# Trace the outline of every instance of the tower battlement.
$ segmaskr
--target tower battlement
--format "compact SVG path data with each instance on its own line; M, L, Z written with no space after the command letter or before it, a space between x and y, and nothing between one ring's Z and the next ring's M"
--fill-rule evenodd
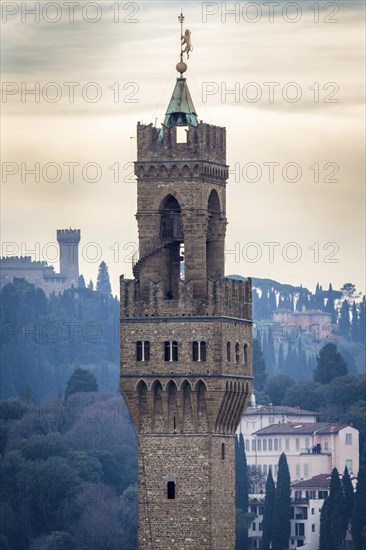
M59 244L79 244L81 236L81 234L80 229L76 230L69 228L71 229L61 229L57 230L57 240Z
M168 127L164 125L160 128L156 128L151 124L145 125L138 122L137 129L137 163L149 161L158 162L162 159L165 161L193 160L197 160L222 164L226 164L226 129L224 128L200 122L197 126L190 125L184 126L176 126Z
M244 281L225 278L214 281L207 278L207 300L194 299L194 288L193 281L187 282L180 280L176 299L166 299L164 292L164 286L161 281L156 282L150 281L149 292L147 299L141 296L138 282L134 280L128 280L120 278L120 301L121 318L128 317L169 317L222 316L250 320L252 316L252 284L250 278Z

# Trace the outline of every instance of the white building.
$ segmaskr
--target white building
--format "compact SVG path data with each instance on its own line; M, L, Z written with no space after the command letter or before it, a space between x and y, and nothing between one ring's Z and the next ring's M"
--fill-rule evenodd
M266 405L251 406L247 408L243 416L239 427L236 433L242 433L244 437L246 445L246 457L252 459L255 455L255 440L256 438L253 434L259 430L271 425L281 423L299 422L304 423L315 423L318 417L314 411L305 410L298 407L276 406L270 404ZM251 459L250 464L255 463Z
M305 550L318 550L319 546L320 522L320 517L321 509L325 499L329 494L329 489L331 476L327 474L321 474L308 480L292 484L291 527L291 533L289 543L289 549L293 549L301 547ZM252 523L248 533L251 540L251 548L256 549L261 549L261 544L264 503L264 495L252 495L249 500L249 511L254 513L258 516Z
M277 474L277 467L280 454L285 451L290 472L292 482L309 479L320 474L330 474L335 466L341 474L346 465L350 473L358 474L359 464L359 445L358 430L344 424L334 424L322 422L284 422L265 427L252 433L252 444L247 437L245 441L246 449L250 443L250 449L247 453L247 461L249 465L256 465L266 477L270 466L275 478Z

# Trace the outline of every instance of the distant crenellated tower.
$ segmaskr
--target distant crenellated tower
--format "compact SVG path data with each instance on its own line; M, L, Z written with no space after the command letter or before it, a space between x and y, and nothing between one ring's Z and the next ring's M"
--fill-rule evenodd
M139 536L139 550L233 550L235 546L235 454L234 435L251 393L252 373L251 281L238 281L224 278L224 246L226 226L226 181L228 176L225 129L199 121L183 74L187 67L181 57L177 67L179 75L161 129L142 124L137 125L137 217L139 236L140 258L133 268L134 280L121 279L121 389L138 434L139 448Z
M72 284L75 288L79 286L79 273L78 252L78 248L80 240L80 230L76 230L69 228L71 229L63 229L57 230L57 239L60 249L60 275L67 278L69 289Z

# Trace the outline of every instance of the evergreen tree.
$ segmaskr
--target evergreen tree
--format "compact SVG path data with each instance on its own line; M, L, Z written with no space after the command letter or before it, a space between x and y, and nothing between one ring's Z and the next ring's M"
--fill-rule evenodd
M86 288L85 280L83 275L80 275L79 277L78 284L79 288Z
M342 480L342 484L345 501L345 509L347 518L347 527L349 523L352 516L353 507L354 501L354 495L353 486L349 474L347 466L346 465L343 475Z
M334 550L332 547L331 533L330 520L330 502L328 497L324 502L321 510L320 521L320 531L319 546L319 550Z
M285 359L284 355L283 344L281 343L279 347L278 358L278 370L280 373L284 373L285 371Z
M274 341L273 334L271 329L270 327L267 346L267 353L265 357L265 361L268 375L272 376L276 373L277 369L276 358L274 346Z
M345 299L342 304L340 312L340 316L338 326L340 334L344 336L348 336L350 331L350 320L349 303L347 299Z
M99 268L96 289L97 291L110 297L112 292L111 289L110 279L109 275L108 268L107 264L103 261L99 264Z
M284 550L288 548L290 535L291 502L290 475L285 452L280 455L278 470L277 483L275 491L275 496L273 508L273 526L275 526L272 531L272 550Z
M366 472L364 467L361 467L359 471L356 489L354 497L354 504L351 523L352 541L353 539L354 550L366 550L366 539L365 535L366 527Z
M67 383L65 391L65 401L71 395L75 393L82 392L91 392L98 391L98 385L95 376L89 371L81 368L77 368L70 377Z
M245 449L244 439L242 434L240 434L239 439L235 436L235 464L236 500L237 515L243 516L240 512L248 515L248 480L247 463ZM241 525L237 525L236 532L236 550L247 550L249 546L248 529Z
M261 347L259 339L253 339L253 366L254 386L255 390L263 391L267 376L266 371L266 367Z
M269 308L271 312L275 311L277 308L276 294L273 288L272 288L270 293L268 302Z
M302 342L300 338L299 340L297 352L297 378L304 379L308 379L307 363L307 359L306 354L302 346Z
M334 323L335 317L335 312L334 297L334 293L332 287L330 283L329 288L327 294L327 300L326 305L324 309L325 312L332 314L332 320Z
M314 374L314 381L323 384L329 384L333 378L346 375L348 374L347 365L343 357L337 350L337 346L334 344L326 344L320 351L317 360L317 365Z
M359 322L358 339L360 342L365 343L366 341L366 298L364 295L359 307L360 309L359 318Z
M359 326L358 318L358 314L356 304L354 301L352 308L352 313L351 332L351 337L353 341L358 341L358 324Z
M91 278L88 284L88 287L87 288L91 290L94 290L94 284Z
M262 550L269 550L272 537L272 527L273 511L275 496L275 485L273 479L272 473L272 469L269 468L265 489L265 493L264 510L262 528L263 528L262 535Z
M330 489L329 496L330 534L333 550L341 550L345 542L347 527L347 517L346 504L340 477L337 468L333 468L331 476Z

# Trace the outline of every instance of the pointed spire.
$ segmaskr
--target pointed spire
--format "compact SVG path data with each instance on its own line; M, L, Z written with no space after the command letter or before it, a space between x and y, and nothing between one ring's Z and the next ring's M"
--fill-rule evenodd
M181 26L181 39L180 60L176 66L177 72L181 74L177 79L165 116L163 125L169 128L176 125L186 126L190 125L197 127L199 123L197 115L188 87L186 79L183 75L187 70L187 64L182 60L185 53L189 59L189 53L193 50L191 40L191 32L187 29L183 32L183 27L184 17L182 12L177 18ZM163 137L162 129L159 134L158 141L161 142Z

